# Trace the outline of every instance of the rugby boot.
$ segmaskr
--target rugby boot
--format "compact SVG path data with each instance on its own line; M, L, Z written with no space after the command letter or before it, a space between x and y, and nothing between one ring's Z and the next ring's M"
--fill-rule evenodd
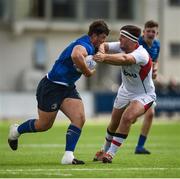
M19 125L18 124L14 124L10 126L9 134L8 139L8 143L11 149L13 150L17 150L18 146L18 138L20 135L17 130L17 129Z
M109 153L105 153L103 156L102 161L104 163L112 163L113 156Z
M150 151L149 151L146 149L142 147L136 147L135 152L135 154L151 154Z
M97 152L94 157L93 161L102 161L103 155L106 153L102 150L101 150Z
M77 159L74 157L73 152L69 151L66 151L61 161L61 164L66 165L70 165L71 164L76 165L80 165L85 164L85 162Z

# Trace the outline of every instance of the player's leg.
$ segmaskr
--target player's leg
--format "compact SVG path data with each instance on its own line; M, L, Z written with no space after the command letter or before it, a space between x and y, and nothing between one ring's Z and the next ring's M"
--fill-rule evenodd
M142 115L145 111L144 105L141 102L137 101L132 101L129 105L125 110L122 115L119 126L118 127L116 131L115 135L112 140L111 145L109 149L105 155L104 155L103 159L103 163L111 163L113 158L115 155L118 149L122 144L127 137L130 130L131 125L134 121L137 118ZM118 112L117 110L116 112Z
M108 123L107 131L105 139L105 142L102 148L103 151L106 152L107 152L111 144L113 136L114 136L118 126L119 126L120 121L122 114L125 109L126 108L119 109L113 108L111 119L109 125Z
M18 144L18 139L21 134L28 133L40 132L45 131L52 127L53 124L56 116L57 114L57 112L45 112L41 110L38 110L39 115L39 119L30 119L26 121L21 124L20 125L16 124L11 125L8 138L8 142L12 150L17 150Z
M122 114L125 109L126 108L119 109L113 108L111 119L109 124L108 125L105 137L105 141L100 151L96 152L95 156L94 157L93 161L102 161L103 156L108 150L111 144L113 136L114 136L117 128L119 124L121 117Z
M150 108L149 108L146 112L144 116L144 119L141 130L141 133L138 140L138 143L135 150L135 154L150 154L150 152L146 149L144 147L147 137L148 134L152 125L153 118L154 114L154 108L152 107Z
M76 159L75 158L73 153L75 149L77 143L81 134L81 130L85 122L85 119L84 106L81 99L70 98L66 98L63 102L60 108L63 113L70 119L71 123L68 128L67 130L66 137L66 146L64 155L61 161L62 164L84 164L84 162Z
M111 120L107 128L107 131L105 137L105 141L103 146L100 151L96 152L96 153L93 160L96 161L102 161L102 159L104 155L108 150L111 144L113 136L115 135L115 132L120 123L121 117L125 109L129 102L129 98L124 95L126 93L123 88L120 87L118 91L118 93L116 97L114 102L113 109L111 117Z
M9 137L8 138L8 142L10 146L13 150L17 149L18 142L18 138L21 134L26 133L39 132L48 130L53 124L62 99L60 95L58 95L62 87L58 85L53 83L46 78L48 77L44 77L40 82L38 86L36 96L37 96L38 108L39 119L31 119L24 122L20 125L15 124L10 127Z

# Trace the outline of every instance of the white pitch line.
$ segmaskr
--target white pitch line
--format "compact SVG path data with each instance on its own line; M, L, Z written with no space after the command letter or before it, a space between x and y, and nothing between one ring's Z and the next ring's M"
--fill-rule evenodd
M65 144L20 144L20 147L29 148L27 147L34 148L64 148ZM80 144L77 146L82 147L86 147L90 148L99 147L101 146L98 144ZM154 147L162 147L167 145L159 144L150 144L147 146ZM133 144L124 144L129 147L134 146ZM0 148L7 147L7 145L1 145ZM174 148L173 145L172 148ZM169 145L168 147L170 147Z
M61 171L54 171L53 173L49 173L49 171L37 171L35 172L34 170L33 172L35 173L31 173L32 171L30 171L22 170L21 172L23 172L23 175L29 175L27 176L32 175L33 175L37 176L37 172L40 174L42 172L43 172L43 175L52 176L50 177L55 176L60 176L69 177L73 175L71 174L67 173L69 174L61 173ZM0 170L0 174L5 174L10 173L8 174L15 175L20 174L20 172L21 171L10 171L12 172L3 171L1 172ZM55 172L57 173L54 173Z
M162 170L160 171L169 170L180 170L180 168L176 167L178 168L151 168L153 167L149 168L143 168L139 167L141 168L133 167L135 168L131 167L133 168L103 168L105 169L101 168L70 168L64 169L66 168L59 169L61 168L57 169L3 169L5 170L1 169L0 168L0 173L11 172L45 172L43 171L48 172L69 171L120 171L124 170L124 171L128 170L132 170L134 171L139 170L137 171L142 170L152 170L150 171L155 170Z

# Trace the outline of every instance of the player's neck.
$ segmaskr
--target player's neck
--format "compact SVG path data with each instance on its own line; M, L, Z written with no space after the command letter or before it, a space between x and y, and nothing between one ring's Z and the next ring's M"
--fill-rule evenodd
M152 40L144 39L144 40L148 47L151 47L153 42Z

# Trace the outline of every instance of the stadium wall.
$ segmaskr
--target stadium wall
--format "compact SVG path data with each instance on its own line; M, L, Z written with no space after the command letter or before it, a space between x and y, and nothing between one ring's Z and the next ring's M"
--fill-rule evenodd
M37 115L37 105L36 98L34 94L35 93L18 93L15 92L11 93L0 93L0 120L3 119L22 119L36 117ZM95 114L94 109L94 98L92 93L88 92L83 92L82 91L81 96L83 100L85 109L86 117L91 117ZM58 114L58 118L66 118L64 114L60 112Z
M37 105L34 93L0 93L0 119L22 119L36 117L37 115L37 109L36 105ZM87 119L95 116L101 114L110 114L112 110L115 97L116 97L116 93L114 92L97 92L93 93L84 91L85 92L81 92L81 96L83 100ZM166 113L170 116L171 114L171 116L175 113L180 113L180 94L168 93L164 94L158 94L156 103L157 103L155 110L157 116L158 116L162 113ZM66 118L64 114L60 112L58 114L58 118Z

